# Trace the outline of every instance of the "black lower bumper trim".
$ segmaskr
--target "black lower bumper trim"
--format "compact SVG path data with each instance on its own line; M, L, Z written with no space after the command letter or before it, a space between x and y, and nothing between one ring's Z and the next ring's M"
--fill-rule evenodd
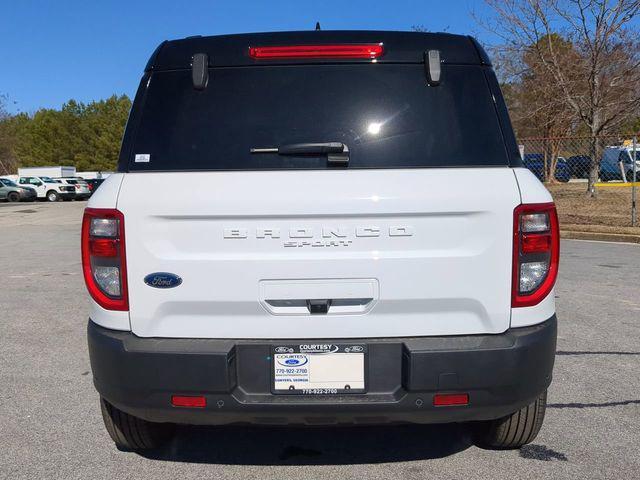
M486 335L376 339L348 339L348 343L366 343L368 347L368 393L317 397L283 396L271 394L271 348L274 341L254 340L173 339L141 338L131 333L106 329L88 321L89 350L95 385L100 395L121 410L149 421L200 424L252 423L257 424L331 424L350 423L379 424L395 422L436 423L494 419L507 415L532 402L551 382L555 353L557 323L555 315L546 322L529 327L511 329L503 334ZM463 392L469 394L469 406L433 407L433 394L442 392ZM170 405L171 395L205 395L208 407L200 409L176 408Z

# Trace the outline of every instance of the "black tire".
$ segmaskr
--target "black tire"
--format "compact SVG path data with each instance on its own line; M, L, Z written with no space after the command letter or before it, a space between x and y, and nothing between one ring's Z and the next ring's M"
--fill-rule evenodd
M20 195L16 192L10 192L7 196L8 203L9 202L19 202L20 200Z
M49 190L46 195L46 199L50 202L55 202L60 201L60 196L56 191L52 190Z
M508 416L493 421L481 422L477 425L475 441L478 446L491 449L516 449L521 447L526 444L531 443L537 436L543 423L546 409L547 392L545 391L531 404Z
M100 402L102 415L105 426L110 436L118 448L122 450L144 450L158 447L169 440L173 433L173 425L169 424L153 423L138 418L121 411L101 398Z

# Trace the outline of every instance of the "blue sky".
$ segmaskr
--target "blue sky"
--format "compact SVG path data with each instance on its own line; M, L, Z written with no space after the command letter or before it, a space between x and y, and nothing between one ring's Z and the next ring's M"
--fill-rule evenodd
M487 36L476 24L472 14L487 15L482 0L401 0L371 1L351 0L307 1L301 0L237 1L196 0L192 1L162 0L128 1L58 0L54 1L0 0L0 94L9 95L9 111L33 112L41 107L58 107L71 98L83 101L105 98L115 93L133 95L149 55L162 40L199 34L208 35L245 32L312 29L318 20L324 29L363 29L408 30L414 25L424 25L428 30L476 34L481 40Z

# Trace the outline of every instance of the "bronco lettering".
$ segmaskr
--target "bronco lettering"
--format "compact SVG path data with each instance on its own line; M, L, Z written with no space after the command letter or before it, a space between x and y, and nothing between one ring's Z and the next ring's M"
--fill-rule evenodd
M305 226L282 229L275 227L257 227L252 236L247 228L237 227L227 227L223 229L223 239L246 239L250 238L272 240L280 239L282 235L290 240L284 240L282 245L287 248L296 247L347 247L353 244L353 240L348 238L365 237L376 238L381 236L396 237L408 237L414 235L414 227L409 225L395 225L387 227L382 227L374 225L350 227L340 226L323 226L319 228L314 228Z

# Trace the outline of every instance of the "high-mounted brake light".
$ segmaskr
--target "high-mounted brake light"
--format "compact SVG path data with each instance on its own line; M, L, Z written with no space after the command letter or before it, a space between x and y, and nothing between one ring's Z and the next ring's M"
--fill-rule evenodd
M104 309L123 311L128 310L128 297L124 229L124 216L120 211L113 209L102 209L86 208L84 213L81 238L82 246L82 264L85 283L92 298Z
M335 44L313 45L277 46L249 47L249 56L255 59L310 58L355 58L376 59L382 56L384 52L383 43L376 44Z
M556 209L552 202L542 204L527 204L518 206L514 211L513 252L512 307L523 307L537 305L551 292L557 277L559 261L559 227Z

